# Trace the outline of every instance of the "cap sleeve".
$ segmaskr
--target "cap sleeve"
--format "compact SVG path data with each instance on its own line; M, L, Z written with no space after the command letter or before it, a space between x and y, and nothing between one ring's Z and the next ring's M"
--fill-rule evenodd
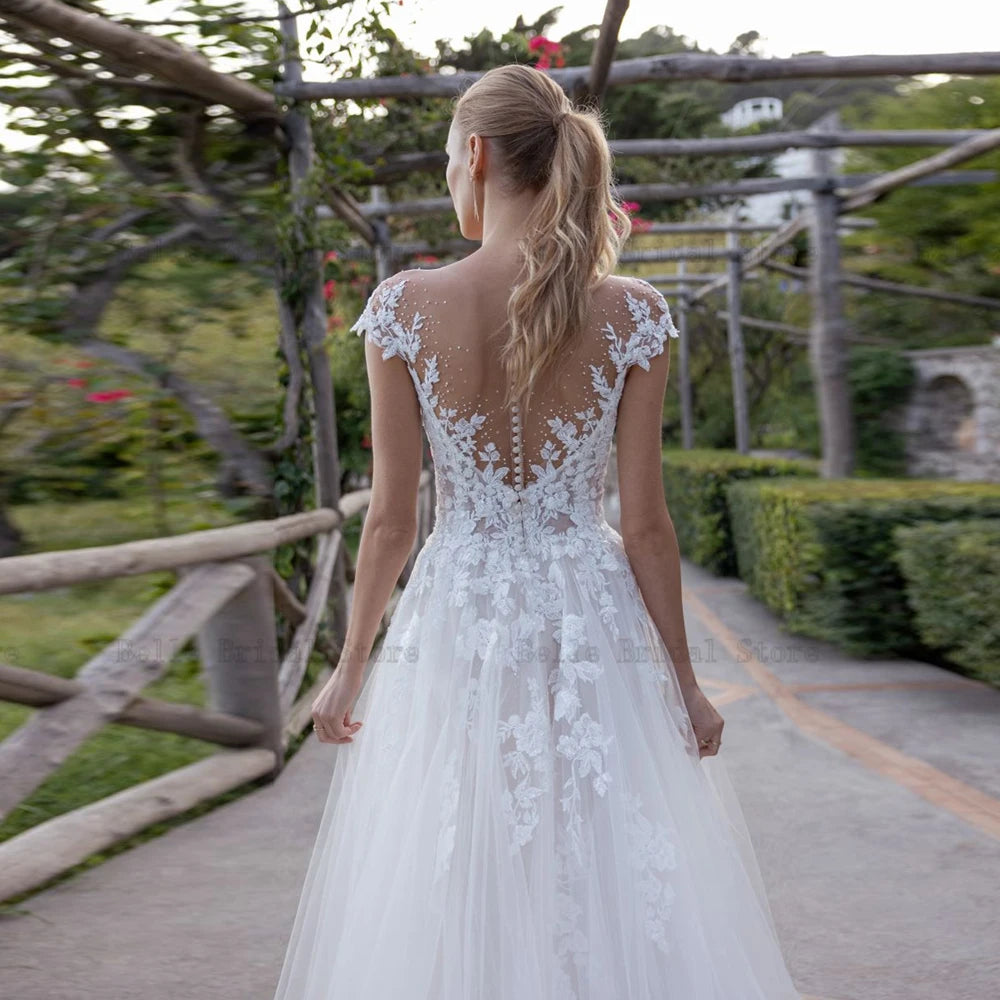
M386 360L397 355L408 361L413 361L412 357L419 345L418 323L412 323L408 328L398 315L401 298L408 279L393 275L380 283L372 292L362 312L350 329L359 336L364 336L382 350L382 359Z
M635 278L631 290L626 290L626 298L632 321L632 329L624 350L624 363L626 368L636 364L648 371L650 359L662 353L668 337L677 338L679 334L672 319L669 307L663 295L645 279Z

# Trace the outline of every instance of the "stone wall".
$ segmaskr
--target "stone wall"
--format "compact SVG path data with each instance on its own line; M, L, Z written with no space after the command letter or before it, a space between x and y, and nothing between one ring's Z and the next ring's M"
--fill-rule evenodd
M999 345L905 351L916 368L916 381L900 425L906 439L907 472L911 476L969 481L976 480L1000 481L1000 349Z

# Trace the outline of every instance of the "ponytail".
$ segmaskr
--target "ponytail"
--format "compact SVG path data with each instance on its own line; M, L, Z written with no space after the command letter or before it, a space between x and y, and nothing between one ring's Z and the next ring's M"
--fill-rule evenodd
M456 124L466 136L474 132L491 137L513 194L530 187L540 192L528 220L528 230L519 244L524 263L508 302L508 337L499 354L508 376L505 406L517 400L526 406L538 378L578 337L590 307L592 290L616 269L621 250L631 231L630 217L611 195L612 158L599 110L574 108L560 87L545 74L531 67L516 64L493 68L472 84L455 103Z

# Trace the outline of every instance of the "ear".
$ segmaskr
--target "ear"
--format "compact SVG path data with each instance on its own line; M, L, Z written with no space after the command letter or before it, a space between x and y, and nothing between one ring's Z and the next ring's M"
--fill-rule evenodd
M485 157L486 153L484 139L479 134L474 133L469 136L470 161L469 166L473 176L478 176L485 167Z

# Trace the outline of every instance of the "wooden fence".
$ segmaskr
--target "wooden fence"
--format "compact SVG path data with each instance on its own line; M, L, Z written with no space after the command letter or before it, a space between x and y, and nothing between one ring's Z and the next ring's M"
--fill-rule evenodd
M82 667L74 679L64 679L35 670L0 664L0 699L37 709L0 747L0 818L4 817L55 771L86 738L110 722L194 737L225 748L211 756L42 823L0 844L0 900L36 887L88 857L145 828L247 782L280 775L289 741L311 723L311 705L333 671L343 638L317 646L317 631L328 608L347 598L354 572L341 530L346 520L366 516L370 489L344 494L337 507L171 537L0 559L0 595L53 589L78 583L176 569L179 579L141 618ZM142 697L141 689L164 674L175 654L194 637L210 695L208 709ZM281 544L315 536L318 550L305 604L292 593L266 554ZM432 527L435 500L432 473L424 469L419 486L417 538L400 580L404 583ZM276 630L276 612L296 627L287 652L279 658ZM328 659L306 691L300 691L314 647ZM339 552L348 562L343 595L331 587ZM396 603L391 601L382 620L385 626Z

